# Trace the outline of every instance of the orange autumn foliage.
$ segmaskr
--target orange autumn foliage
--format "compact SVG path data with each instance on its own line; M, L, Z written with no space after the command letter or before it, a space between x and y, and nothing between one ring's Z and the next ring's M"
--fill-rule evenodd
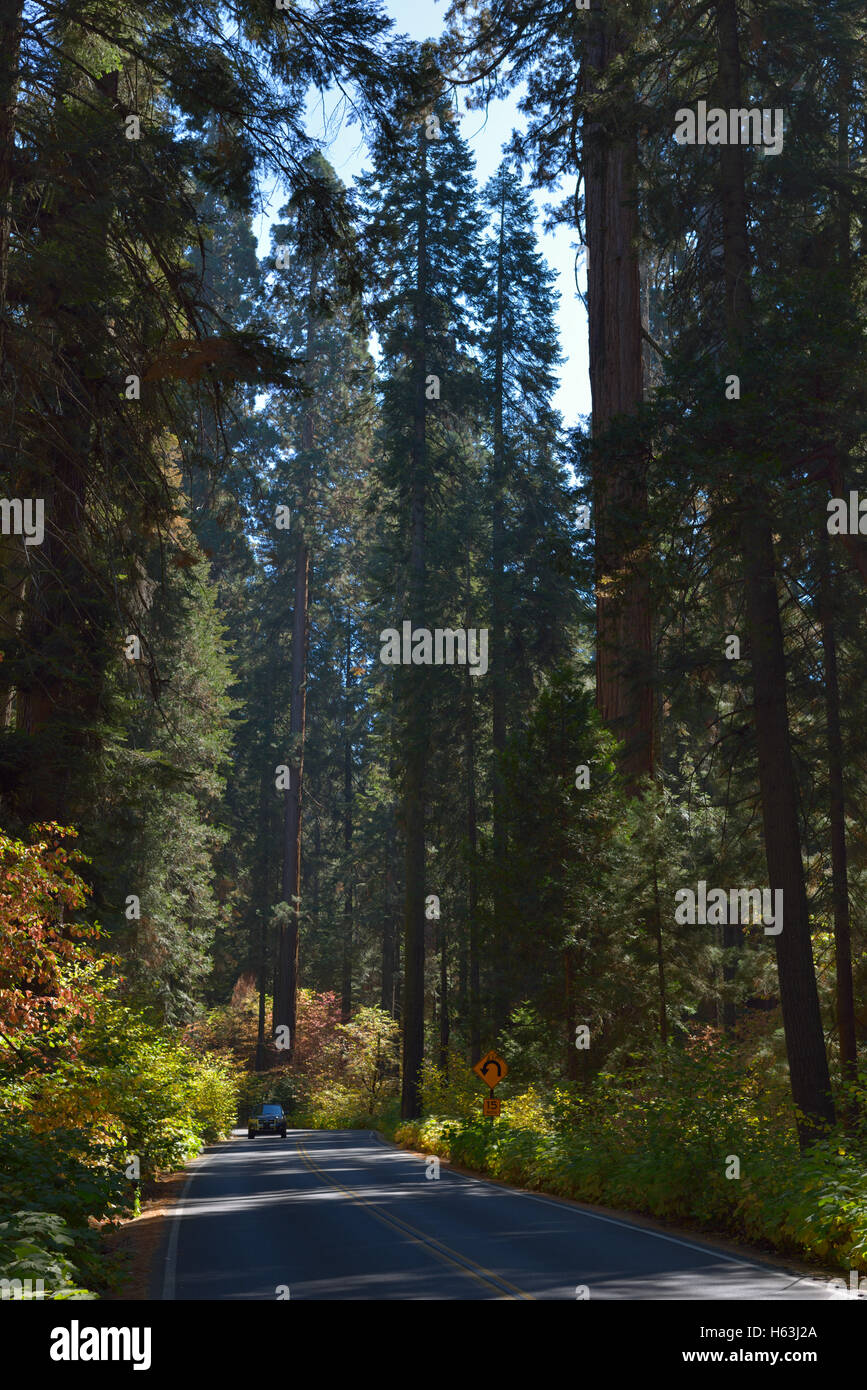
M0 1030L6 1035L30 1036L64 1016L85 1016L96 986L95 953L85 942L100 935L99 927L71 920L71 916L84 905L89 889L72 866L83 857L67 849L62 841L74 837L76 831L51 823L33 827L33 841L29 844L0 832Z

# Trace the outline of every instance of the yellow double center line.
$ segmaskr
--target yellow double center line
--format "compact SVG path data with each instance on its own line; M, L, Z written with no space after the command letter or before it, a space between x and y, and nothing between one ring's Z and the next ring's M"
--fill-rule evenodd
M296 1141L299 1156L307 1168L331 1187L347 1196L353 1203L366 1209L371 1216L392 1229L407 1236L414 1242L442 1261L469 1275L501 1297L511 1300L535 1301L532 1295L524 1292L497 1274L483 1267L397 1216L383 1212L377 1203L361 1197L332 1178L313 1161L300 1139Z

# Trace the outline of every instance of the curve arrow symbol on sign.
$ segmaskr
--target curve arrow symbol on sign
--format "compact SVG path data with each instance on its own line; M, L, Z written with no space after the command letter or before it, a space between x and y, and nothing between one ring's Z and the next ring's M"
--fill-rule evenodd
M482 1081L492 1089L509 1073L509 1067L505 1059L498 1053L492 1049L485 1054L473 1067L474 1072ZM490 1068L495 1068L495 1076L490 1075Z

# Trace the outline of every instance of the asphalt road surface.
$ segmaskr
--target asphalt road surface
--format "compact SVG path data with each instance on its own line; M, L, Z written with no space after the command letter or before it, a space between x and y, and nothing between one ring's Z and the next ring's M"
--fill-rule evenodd
M427 1160L389 1146L368 1131L289 1131L286 1139L262 1137L250 1141L243 1130L194 1161L184 1193L173 1215L163 1257L158 1263L152 1297L170 1300L438 1300L713 1299L813 1300L833 1297L825 1282L734 1256L703 1244L560 1201L452 1173L443 1165L438 1179L426 1178Z

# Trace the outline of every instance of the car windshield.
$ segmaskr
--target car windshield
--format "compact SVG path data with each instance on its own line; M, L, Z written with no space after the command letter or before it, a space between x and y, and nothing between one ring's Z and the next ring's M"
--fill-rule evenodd
M263 1105L260 1113L263 1115L278 1115L282 1113L282 1107L278 1105Z

